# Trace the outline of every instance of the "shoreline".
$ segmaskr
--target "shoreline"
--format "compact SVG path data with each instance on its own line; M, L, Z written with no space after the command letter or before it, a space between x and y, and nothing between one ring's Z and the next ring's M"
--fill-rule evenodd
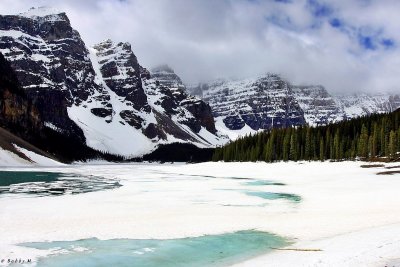
M355 266L365 266L376 267L387 266L389 267L400 266L400 261L398 248L400 247L400 223L396 223L389 225L379 226L348 233L339 234L335 236L318 240L304 241L299 241L283 249L278 249L250 259L231 265L233 267L241 267L264 266L269 263L272 266Z

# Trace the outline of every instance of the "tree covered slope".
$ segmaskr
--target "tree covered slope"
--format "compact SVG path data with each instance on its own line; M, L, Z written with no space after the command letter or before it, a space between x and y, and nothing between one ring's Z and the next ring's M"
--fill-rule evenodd
M360 158L365 159L373 159L379 157L386 157L392 160L399 160L400 142L400 109L391 113L367 116L318 127L303 126L295 128L275 129L244 137L215 150L212 160L237 161L265 161L270 162L282 160L285 161L291 160L295 161L300 160L339 160Z

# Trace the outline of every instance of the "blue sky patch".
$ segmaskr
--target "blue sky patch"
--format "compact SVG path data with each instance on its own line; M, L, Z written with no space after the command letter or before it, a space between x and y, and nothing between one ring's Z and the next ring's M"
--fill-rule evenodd
M316 0L308 0L307 5L312 14L316 17L327 17L331 15L332 15L333 11L332 7L329 5Z
M376 50L377 48L377 44L376 46L375 41L373 37L371 36L364 36L360 34L358 37L359 44L365 49L368 50Z
M343 22L340 19L336 18L332 18L329 22L332 27L337 28L341 28L343 26Z
M386 48L388 49L389 48L393 48L395 45L395 43L393 39L385 38L381 40L381 45Z

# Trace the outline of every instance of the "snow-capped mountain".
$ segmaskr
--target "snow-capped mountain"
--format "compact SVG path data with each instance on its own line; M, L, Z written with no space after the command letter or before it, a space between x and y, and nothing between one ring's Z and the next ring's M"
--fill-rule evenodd
M332 95L322 86L317 85L303 86L292 85L278 75L269 73L258 78L238 80L218 80L189 87L191 92L207 101L212 108L218 129L232 138L248 133L252 133L260 129L268 129L272 127L281 127L302 125L306 123L310 125L324 125L342 120L375 113L391 112L400 107L400 95L381 94L371 95L366 94L344 95L338 96Z
M0 51L11 64L22 87L32 101L38 107L40 115L46 127L67 136L76 136L91 148L113 154L128 156L138 156L152 151L160 144L176 142L189 142L202 147L210 147L225 141L216 132L210 107L200 99L187 94L178 76L174 78L177 82L169 84L165 82L173 71L169 69L165 72L156 71L152 74L140 66L128 43L117 43L107 40L92 47L87 47L76 30L72 28L66 14L46 8L36 8L22 14L0 16Z
M294 94L295 99L299 104L303 111L306 122L311 125L324 125L329 123L334 122L340 121L346 118L346 117L343 111L338 105L335 98L328 93L326 89L322 86L314 86L292 86L292 90Z
M320 86L292 86L297 101L298 101L304 112L307 123L311 125L322 125L343 120L376 113L382 113L391 112L400 107L400 95L392 94L370 94L362 93L350 95L330 95L324 87Z
M222 144L241 135L275 127L299 126L305 124L318 125L372 113L388 112L400 107L400 97L396 95L376 95L332 96L321 86L294 86L278 75L270 73L256 78L241 80L218 80L190 88L191 92L199 97L191 96L179 76L168 65L162 65L150 71L140 65L129 43L117 43L107 40L88 48L77 31L73 29L65 13L46 8L37 8L21 14L0 16L0 51L15 73L16 79L26 95L22 113L27 120L22 125L34 125L40 145L40 136L50 136L42 131L51 131L65 137L74 138L75 148L77 143L98 151L130 157L143 155L152 151L159 145L177 142L190 143L200 147L210 147ZM16 121L15 116L20 111L12 109L5 121ZM25 131L24 137L29 136L30 131ZM58 137L53 140L65 140Z
M336 103L343 112L347 118L353 118L361 115L365 115L377 113L382 113L391 112L395 110L400 107L400 94L370 94L360 93L362 94L344 95L336 95L335 98Z
M304 114L299 104L296 100L293 92L289 84L277 75L273 74L268 74L259 78L240 80L219 80L206 84L202 84L191 89L192 93L199 95L212 107L213 113L216 118L217 127L223 132L234 138L235 136L253 132L258 130L269 129L273 127L280 127L297 126L305 124Z

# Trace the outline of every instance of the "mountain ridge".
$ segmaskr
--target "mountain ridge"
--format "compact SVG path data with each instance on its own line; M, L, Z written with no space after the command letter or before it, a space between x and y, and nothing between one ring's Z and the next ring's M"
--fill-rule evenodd
M38 105L38 110L46 128L67 136L75 136L88 146L96 150L127 157L136 157L151 152L159 145L176 142L191 143L201 147L210 147L222 142L223 138L216 132L210 107L201 100L188 94L184 85L176 87L175 84L162 84L157 80L163 77L155 77L140 65L129 43L115 43L110 40L106 40L91 47L87 47L77 31L73 29L67 16L64 12L53 14L51 10L32 9L24 14L0 16L0 50L16 72L18 81L30 100Z
M365 93L348 95L331 95L322 85L294 85L276 74L269 73L253 78L227 80L229 79L219 79L189 87L190 92L204 99L212 108L218 127L239 134L254 133L259 130L285 126L282 122L278 124L272 121L277 117L285 118L282 111L293 109L293 114L297 121L289 121L289 126L295 126L306 124L313 126L323 125L374 113L384 113L393 111L400 106L400 94L369 94ZM255 125L253 117L261 111L261 117L266 116L261 122ZM229 113L236 113L236 125L232 127L231 123L233 115ZM270 101L255 104L260 98L266 98ZM268 84L263 89L256 84ZM275 82L271 81L272 76Z
M32 105L36 117L40 119L39 135L54 136L53 140L68 140L73 137L76 146L88 146L88 154L97 155L94 151L131 158L138 158L153 151L159 146L174 143L189 143L205 149L225 144L241 135L274 128L296 127L304 125L322 125L367 114L387 112L400 106L400 95L360 95L351 97L332 96L324 87L315 85L303 86L294 85L276 74L270 73L254 78L233 80L221 79L196 86L187 86L171 67L163 65L148 70L139 63L129 42L117 42L107 39L90 47L85 44L78 31L72 28L68 16L63 12L39 8L17 15L0 15L0 51L13 70L23 92Z

